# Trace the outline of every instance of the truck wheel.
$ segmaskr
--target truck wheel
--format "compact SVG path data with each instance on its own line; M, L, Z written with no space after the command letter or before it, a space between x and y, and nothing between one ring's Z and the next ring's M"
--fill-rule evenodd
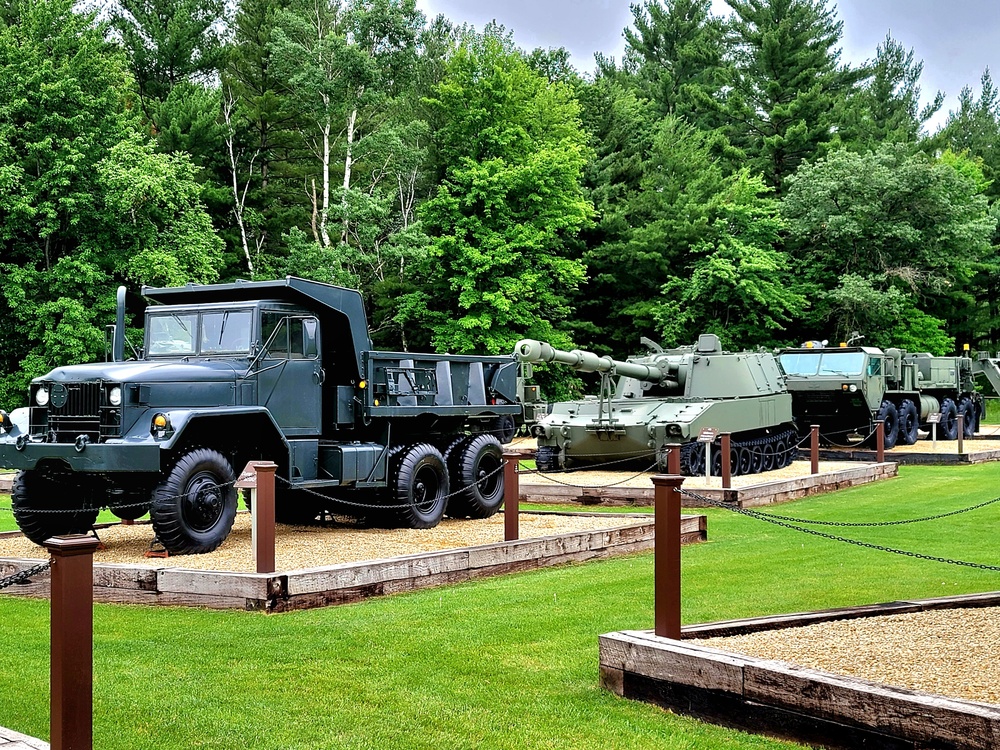
M448 515L453 517L486 518L492 516L499 510L504 498L503 449L498 439L492 435L477 435L466 440L449 453L448 469L452 484L459 491L451 497L448 503Z
M894 448L898 440L900 423L898 410L894 403L885 399L881 404L876 416L876 421L883 420L884 424L884 448L887 450ZM877 438L874 435L871 439L871 444L875 446Z
M226 539L234 522L237 504L237 492L233 485L236 475L226 458L214 450L196 449L181 457L163 482L154 489L150 514L154 530L161 543L171 554L199 554L213 551Z
M402 522L410 528L425 529L436 527L444 516L448 498L448 478L444 460L439 450L430 444L420 443L408 447L395 462L392 485L394 489L391 504L405 506L397 511Z
M514 417L510 415L504 415L496 419L492 425L490 431L502 444L509 444L514 438L516 433L517 427Z
M957 439L957 415L958 411L955 402L949 398L944 398L941 403L941 421L939 425L939 433L943 439L949 440L953 440Z
M963 415L963 438L970 439L974 437L977 429L976 418L976 409L972 399L966 396L961 399L957 406L958 413Z
M99 512L97 508L79 507L88 504L85 497L81 503L81 489L73 483L60 481L38 470L19 471L13 481L11 496L13 515L20 529L29 540L40 545L49 537L85 533L91 529Z
M919 411L915 403L911 399L906 399L901 402L898 412L899 414L899 436L904 445L912 445L916 443L919 436L918 432L919 428Z

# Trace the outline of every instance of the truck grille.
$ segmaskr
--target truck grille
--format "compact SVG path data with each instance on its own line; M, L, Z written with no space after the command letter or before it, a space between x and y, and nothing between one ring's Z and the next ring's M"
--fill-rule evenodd
M48 442L74 443L80 435L85 435L93 442L101 442L104 438L121 436L121 416L119 408L103 404L103 383L55 383L51 385L50 403L45 407L32 406L30 414L31 434L46 434Z

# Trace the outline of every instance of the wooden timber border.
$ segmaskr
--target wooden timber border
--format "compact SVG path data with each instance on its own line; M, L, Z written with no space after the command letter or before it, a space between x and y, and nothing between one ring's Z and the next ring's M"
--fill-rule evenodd
M684 639L732 635L808 625L828 621L951 608L1000 606L1000 591L986 594L893 602L876 605L723 622L683 627L681 641L658 637L647 631L627 631L600 636L600 673L602 686L618 695L647 702L720 725L828 748L920 748L986 750L1000 747L1000 705L950 698L726 651L688 643Z
M875 463L873 458L867 465L778 480L767 481L724 490L719 487L694 486L693 482L686 482L682 489L718 501L730 502L742 507L755 507L799 499L807 496L824 493L895 477L899 471L896 462ZM596 504L618 506L641 505L650 507L653 503L654 487L582 487L565 484L531 483L527 477L520 482L520 498L521 502ZM682 505L687 508L708 507L709 503L682 494Z
M568 563L595 560L653 549L653 518L643 518L621 527L563 534L377 560L263 574L196 570L165 566L156 568L94 563L94 600L101 602L182 606L279 612L356 602L367 598ZM707 523L704 516L683 516L681 530L682 544L699 542L707 539ZM48 597L49 577L41 576L34 582L5 589L4 594ZM0 559L0 579L37 564L38 560ZM184 558L169 558L181 565Z

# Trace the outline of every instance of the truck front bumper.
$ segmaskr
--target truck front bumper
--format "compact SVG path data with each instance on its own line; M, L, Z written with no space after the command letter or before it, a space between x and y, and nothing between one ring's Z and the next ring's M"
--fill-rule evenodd
M0 440L0 468L26 470L35 469L40 462L59 462L73 471L91 473L118 472L158 472L160 468L160 447L156 444L104 443L86 445L81 451L73 444L28 442L19 449L13 440Z

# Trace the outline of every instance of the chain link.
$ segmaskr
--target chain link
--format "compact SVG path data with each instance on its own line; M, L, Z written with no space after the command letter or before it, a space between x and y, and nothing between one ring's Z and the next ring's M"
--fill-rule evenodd
M50 568L53 560L49 560L4 578L0 579L0 590L7 588L13 585L30 583L30 578Z
M680 493L690 498L698 500L714 507L720 508L781 527L797 531L830 540L849 544L872 550L881 551L913 558L991 571L1000 571L1000 566L989 565L934 556L851 539L800 526L780 520L774 516L720 501L689 491L681 489ZM969 510L991 504L995 500L964 510ZM793 519L800 523L799 519Z
M648 467L627 478L614 482L602 485L579 485L558 480L551 476L554 472L541 472L536 469L519 470L518 474L539 474L555 484L580 489L598 489L617 486L628 482L640 477L656 468L658 464L655 463ZM588 465L587 470L595 468Z

